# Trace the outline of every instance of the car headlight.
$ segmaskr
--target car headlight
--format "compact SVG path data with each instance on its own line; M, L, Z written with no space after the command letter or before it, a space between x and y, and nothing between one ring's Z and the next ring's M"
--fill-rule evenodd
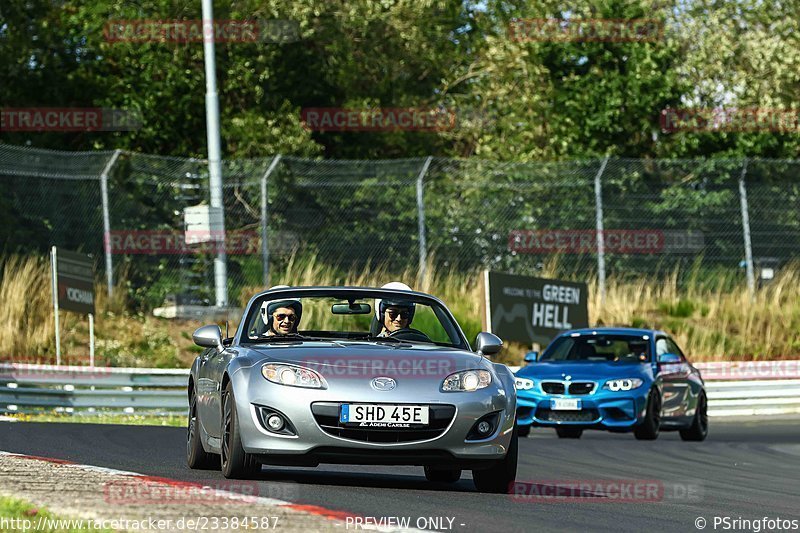
M637 378L628 378L624 379L615 379L606 381L604 388L611 391L615 392L620 391L628 391L637 388L642 385L643 381Z
M306 388L317 388L319 389L328 387L325 380L316 372L308 368L293 365L278 363L269 363L262 366L261 371L264 378L273 383L290 386Z
M533 388L535 384L533 380L525 378L515 377L515 388L518 390L529 390Z
M454 373L446 377L442 384L441 390L445 392L462 391L473 391L487 387L491 382L491 374L485 370L469 370Z

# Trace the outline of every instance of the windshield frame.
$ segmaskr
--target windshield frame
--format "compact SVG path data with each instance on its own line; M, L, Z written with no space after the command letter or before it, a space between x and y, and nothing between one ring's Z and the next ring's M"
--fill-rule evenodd
M401 290L343 286L345 287L296 287L268 290L255 295L250 299L236 332L234 342L238 345L259 344L257 340L249 339L246 333L247 326L255 318L254 314L259 313L262 303L267 300L278 300L296 298L306 298L325 297L345 300L384 299L401 298L430 307L448 336L456 338L459 342L454 344L433 343L434 345L472 351L470 346L459 324L445 304L437 298L428 294L414 291L405 291ZM405 341L413 344L413 341Z

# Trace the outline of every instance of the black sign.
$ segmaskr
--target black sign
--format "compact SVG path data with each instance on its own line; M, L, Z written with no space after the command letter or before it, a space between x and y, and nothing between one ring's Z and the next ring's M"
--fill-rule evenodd
M93 268L94 262L90 256L67 251L57 248L57 291L59 308L87 314L94 314L94 279Z
M588 327L587 284L583 283L545 279L492 272L485 272L484 282L486 293L486 325L491 332L506 340L530 343L548 344L554 336L566 330Z

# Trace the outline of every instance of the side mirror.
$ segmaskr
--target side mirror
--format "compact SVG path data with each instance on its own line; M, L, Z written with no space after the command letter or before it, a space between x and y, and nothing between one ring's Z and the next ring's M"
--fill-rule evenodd
M659 355L657 359L659 364L680 364L682 361L680 355L672 353L666 353Z
M537 351L529 351L531 352L526 353L524 357L524 361L527 365L528 364L535 362L538 360L539 354Z
M489 356L500 352L503 346L503 341L495 335L487 332L482 332L477 335L475 343L477 353L484 356Z
M199 328L194 332L192 336L194 343L201 347L224 349L222 341L222 336L221 329L216 325L207 325Z

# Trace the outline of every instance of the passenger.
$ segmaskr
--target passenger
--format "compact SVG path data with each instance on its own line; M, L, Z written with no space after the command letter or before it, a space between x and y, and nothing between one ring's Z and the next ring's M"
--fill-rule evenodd
M409 302L400 302L400 309L402 312L404 304L406 309L411 309L411 314L405 313L405 320L402 313L392 313L396 318L389 321L389 328L387 328L387 321L386 310L388 310L388 306L384 306L382 300L376 298L375 305L375 315L372 320L370 327L370 335L373 337L386 337L394 331L404 328L408 328L413 316L414 304ZM380 288L385 289L391 289L409 291L413 291L409 286L401 282L394 281L385 284ZM399 310L395 305L395 311Z

